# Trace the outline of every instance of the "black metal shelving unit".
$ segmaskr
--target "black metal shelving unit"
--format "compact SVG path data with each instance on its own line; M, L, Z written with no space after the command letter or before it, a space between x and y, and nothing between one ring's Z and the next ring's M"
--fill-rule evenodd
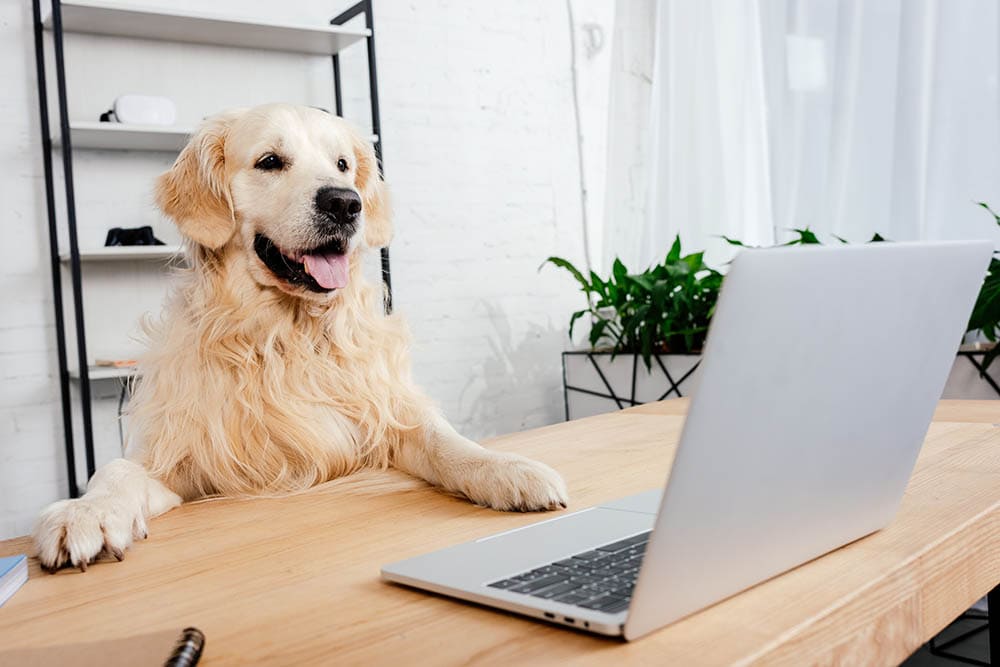
M68 111L64 41L64 32L76 32L206 44L214 44L211 40L164 36L149 36L143 23L144 12L149 15L149 22L164 16L217 24L258 26L245 20L185 14L171 14L138 8L102 9L85 1L79 2L52 0L49 14L43 16L40 0L32 0L36 69L52 281L60 392L69 496L77 497L83 490L77 479L77 430L74 426L70 363L67 352L67 335L75 335L76 342L82 441L88 479L96 471L89 369L84 314L81 256L77 235L77 218L73 173L73 133ZM375 32L371 0L361 0L330 20L329 25L345 28L345 36L365 40L367 49L369 94L374 145L381 173L383 157L375 56ZM59 217L56 205L55 164L52 157L55 149L50 121L49 100L46 73L46 31L51 34L56 79L58 138L65 191L65 221L68 237L69 286L71 291L73 334L68 334L64 308L64 289L59 244ZM335 113L343 115L340 47L331 49ZM129 13L134 32L106 29L100 11ZM97 18L82 27L67 29L64 24L64 5L73 12L92 11ZM386 309L391 309L391 280L388 248L381 249L381 273L387 290ZM321 53L311 48L284 48L278 44L266 48L277 51L298 51L304 53ZM359 17L364 17L364 31L348 29L346 24ZM220 44L239 48L242 44L232 42ZM278 33L288 27L273 26Z

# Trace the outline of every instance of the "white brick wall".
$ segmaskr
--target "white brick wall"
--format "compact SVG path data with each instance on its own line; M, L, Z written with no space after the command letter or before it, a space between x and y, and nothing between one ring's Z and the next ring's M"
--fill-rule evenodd
M563 417L559 352L564 346L566 318L580 298L562 274L535 270L553 252L579 260L579 198L569 66L569 35L564 3L511 0L501 3L376 0L376 24L386 170L395 194L398 233L392 251L396 305L412 322L416 376L462 430L476 437L556 422ZM7 173L0 181L4 236L0 259L0 538L26 533L37 510L66 492L60 420L29 2L1 1L0 9L0 150ZM181 121L195 122L202 114L229 106L279 99L331 106L329 59L74 36L68 42L71 114L94 119L118 92L164 93L178 100ZM107 226L153 223L161 236L171 235L149 206L149 184L166 158L91 153L77 161L82 243L100 244ZM306 0L290 3L214 1L212 11L320 22L332 15L327 1ZM99 452L109 457L117 447L113 401L101 399L95 413ZM342 60L349 90L363 91L364 49L358 46ZM365 121L364 97L351 92L346 99L346 116ZM108 306L86 303L89 313ZM202 6L191 0L174 5Z

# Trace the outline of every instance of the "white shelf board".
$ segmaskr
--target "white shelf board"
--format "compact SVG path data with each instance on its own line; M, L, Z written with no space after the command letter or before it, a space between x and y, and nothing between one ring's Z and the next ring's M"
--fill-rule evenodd
M87 121L71 121L70 126L72 144L75 149L137 150L154 151L178 152L184 147L195 130L196 126L159 126ZM52 138L53 147L61 146L61 136L57 133ZM372 134L367 137L373 144L379 141L378 135Z
M62 24L64 32L73 32L202 44L324 55L333 55L370 34L367 29L354 29L331 25L310 25L279 22L268 22L195 11L145 7L131 7L92 0L68 0L61 3ZM52 28L51 9L42 21L47 30Z
M136 367L88 366L88 377L90 381L132 377L138 375ZM69 369L69 376L75 380L80 380L80 372L76 369Z
M186 144L190 136L195 130L195 126L163 126L84 121L70 121L70 136L74 148L122 150L137 150L179 152ZM61 137L57 132L52 139L53 146L57 147L61 145Z
M165 245L163 246L117 246L80 249L79 253L81 261L132 261L162 259L170 259L183 254L183 247L175 245ZM68 252L60 253L60 261L65 262L70 262L70 256Z

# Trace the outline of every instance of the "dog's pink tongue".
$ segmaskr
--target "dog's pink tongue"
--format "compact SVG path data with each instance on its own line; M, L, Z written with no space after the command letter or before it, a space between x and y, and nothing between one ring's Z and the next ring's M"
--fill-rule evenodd
M303 261L309 273L319 285L326 289L339 289L345 287L348 281L348 257L344 255L329 254L331 255L303 255Z

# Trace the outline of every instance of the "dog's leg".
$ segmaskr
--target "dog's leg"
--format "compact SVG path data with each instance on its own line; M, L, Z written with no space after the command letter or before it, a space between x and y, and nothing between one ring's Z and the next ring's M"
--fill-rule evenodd
M147 535L147 519L166 512L181 503L181 498L161 483L150 477L141 465L125 459L116 459L101 467L89 481L87 491L82 498L58 501L50 505L41 513L32 534L42 568L53 571L67 564L84 570L102 552L106 552L120 561L124 558L124 552L134 538L144 539Z
M565 484L561 476L548 466L519 455L491 451L460 435L441 417L436 416L429 427L423 429L419 436L406 439L397 452L393 462L394 466L449 491L459 493L480 505L506 511L537 511L565 508L568 496Z

